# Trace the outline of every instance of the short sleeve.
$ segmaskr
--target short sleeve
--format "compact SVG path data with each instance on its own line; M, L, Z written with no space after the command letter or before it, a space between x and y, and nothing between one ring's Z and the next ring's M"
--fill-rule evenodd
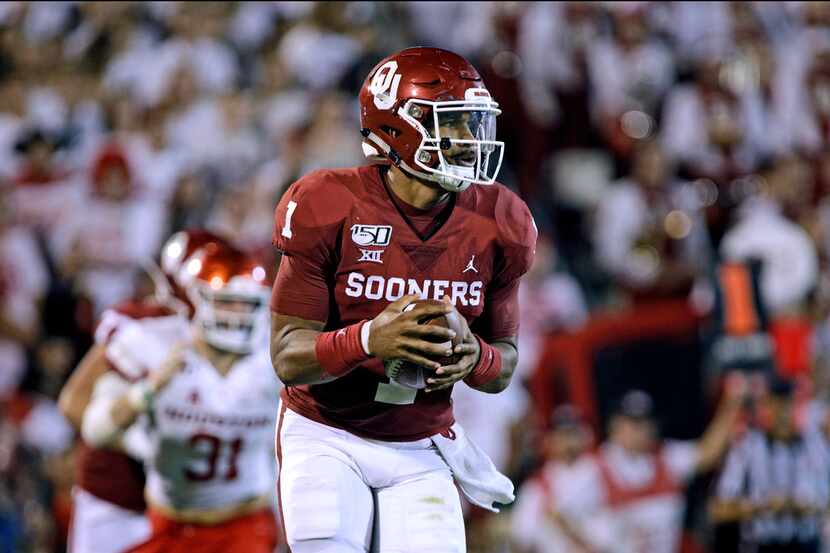
M178 344L184 344L190 340L190 331L188 322L183 317L161 317L157 318L147 318L136 321L125 321L110 338L107 344L105 355L112 369L128 382L134 382L145 378L151 373L161 367L173 348Z
M312 321L326 322L329 314L329 291L325 268L303 256L284 256L281 261L272 291L270 306L273 313L297 317Z
M496 261L494 280L492 284L496 289L508 286L528 271L532 264L535 254L538 233L536 225L528 207L521 199L512 192L505 188L498 199L495 208L495 220L498 230L498 243L499 249Z
M276 209L273 245L284 254L272 291L271 310L276 313L294 316L309 320L327 321L329 309L329 286L337 263L338 247L343 225L354 199L335 174L325 171L316 171L290 185Z
M699 453L697 443L693 441L670 441L663 447L663 459L672 476L679 481L687 481L693 474L696 467Z
M495 204L495 220L498 236L493 279L486 290L484 311L474 325L474 331L487 341L517 335L519 328L519 305L518 294L520 277L528 271L534 259L537 236L536 225L526 204L510 190L503 187Z
M315 171L292 184L283 196L275 211L275 223L272 241L275 247L286 256L301 258L310 263L323 267L332 263L335 257L336 247L344 221L353 200L335 176L323 171Z
M474 322L472 330L488 342L499 339L518 335L519 329L519 301L518 297L519 279L515 279L507 284L491 288L485 296L484 310L479 318Z
M95 344L106 344L117 331L121 325L146 318L163 317L175 315L171 309L163 305L140 301L128 300L105 310L97 323L94 333Z

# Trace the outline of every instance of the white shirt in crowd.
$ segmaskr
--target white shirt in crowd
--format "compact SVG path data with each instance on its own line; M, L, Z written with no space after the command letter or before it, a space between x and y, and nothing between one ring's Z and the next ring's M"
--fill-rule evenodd
M667 441L662 444L657 455L632 454L611 443L601 446L600 451L615 482L624 489L635 489L658 485L661 489L634 500L615 505L607 487L605 501L610 505L608 517L614 539L616 553L677 553L681 537L683 512L685 507L684 494L685 483L693 474L698 456L696 442ZM661 486L655 480L665 476L672 481L667 486Z
M693 442L666 441L662 445L658 454L632 454L611 443L601 446L597 455L585 456L572 466L550 463L541 472L542 477L531 480L520 490L513 520L513 537L519 543L541 553L568 551L568 539L549 521L545 522L547 510L555 509L600 551L612 551L616 553L677 553L680 541L684 508L684 486L694 471L697 458L697 445ZM617 491L607 482L604 470L608 471ZM624 494L631 493L632 497L625 498L617 497L621 489Z
M582 290L575 278L563 271L547 275L541 282L530 282L528 278L522 279L519 286L520 325L521 331L518 337L518 346L522 353L517 364L514 380L528 379L535 371L544 347L545 339L550 331L554 330L572 332L579 330L588 320L588 306Z
M31 232L23 226L16 226L0 231L0 310L4 318L23 328L31 328L39 323L39 303L46 293L49 285L49 275L40 254L40 249ZM26 369L26 352L23 346L16 341L0 336L0 383L6 381L10 388L17 381ZM4 387L0 384L0 397Z
M766 306L774 313L802 302L816 282L818 274L818 263L816 249L811 237L798 225L788 220L774 202L760 198L751 198L741 206L739 222L725 235L721 244L721 254L726 260L741 261L756 257L762 260L761 289Z
M645 111L652 114L658 103L672 84L674 77L674 63L670 51L658 41L647 41L627 52L611 39L600 39L592 45L588 53L588 66L594 100L595 116L619 116L627 110L636 109Z
M524 551L536 553L558 553L570 551L575 547L572 542L550 518L550 513L555 510L572 529L591 542L597 550L606 550L613 542L613 536L608 533L610 527L603 511L603 496L601 487L597 485L601 478L594 457L585 455L571 464L551 461L546 464L537 476L527 481L518 492L516 504L512 512L511 533L512 540Z
M652 257L632 255L632 250L643 234L653 225L664 226L663 218L672 210L680 210L690 218L691 226L688 235L679 241L682 255L691 262L702 263L705 258L706 240L704 222L701 217L699 203L691 189L679 183L666 183L665 201L657 209L649 205L641 188L635 183L626 178L614 184L601 198L595 220L594 241L597 260L601 266L614 275L635 283L648 284L657 277L659 268Z
M83 208L64 221L61 234L62 247L61 251L64 256L75 252L80 253L84 260L78 279L79 287L92 299L96 314L100 313L107 307L134 293L135 277L144 262L153 258L161 244L166 223L164 205L160 202L139 197L121 202L114 202L89 195Z

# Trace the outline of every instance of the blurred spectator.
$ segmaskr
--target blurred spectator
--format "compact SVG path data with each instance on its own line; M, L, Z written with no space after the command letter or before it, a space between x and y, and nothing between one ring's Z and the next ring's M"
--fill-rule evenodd
M605 138L606 142L617 156L626 160L630 157L636 141L651 136L656 129L656 120L659 114L661 102L672 83L674 76L673 60L667 47L658 40L648 25L648 3L618 3L613 5L611 12L613 33L611 39L601 38L589 48L587 61L590 77L595 119Z
M93 301L95 313L99 313L106 307L133 295L137 268L145 261L152 258L160 246L165 228L165 213L158 201L143 199L139 183L135 181L133 172L121 148L115 143L101 151L90 170L88 195L85 201L86 207L63 221L59 251L63 269L67 273L76 277L80 287Z
M552 417L551 428L543 441L547 461L537 474L519 489L517 502L511 514L512 522L511 534L516 553L557 553L562 552L585 553L597 551L615 551L613 537L607 534L608 527L600 521L603 507L601 490L596 484L601 478L596 462L588 453L592 440L592 432L573 406L564 405L557 408Z
M615 184L601 200L595 218L594 239L597 261L619 284L633 292L635 297L660 297L682 295L688 292L695 276L705 269L707 260L710 256L704 221L700 213L700 201L692 186L674 179L671 163L658 142L653 140L639 144L635 152L630 175Z
M746 389L746 380L736 376L726 393L712 421L698 442L663 441L659 439L652 399L643 391L631 391L622 398L610 420L608 440L598 449L597 462L601 477L595 485L602 486L614 543L613 551L621 553L645 551L655 553L679 551L684 509L684 488L694 474L709 471L715 467L728 446L732 431L738 417Z
M716 543L717 551L741 551L750 546L754 552L819 552L820 514L827 506L828 478L830 467L827 463L826 444L814 442L823 439L816 433L808 435L798 428L795 420L792 383L775 379L762 401L760 412L762 427L750 430L731 446L717 486L717 492L710 509L714 521L720 523L740 523L737 543Z
M527 379L535 367L545 338L550 335L561 332L574 332L581 328L588 320L588 312L587 303L580 285L570 274L563 270L552 241L544 235L540 235L537 241L536 254L531 268L523 278L519 286L520 323L522 331L519 336L519 349L523 352L516 369L516 376L523 380Z
M56 151L60 144L59 139L37 128L26 131L20 136L15 146L16 151L24 156L12 181L14 186L10 200L18 220L36 230L45 232L48 241L54 238L58 223L68 217L74 209L80 206L81 192L80 183L71 177L70 173L56 158Z
M279 48L280 61L297 84L313 91L317 91L335 88L353 65L358 62L364 47L361 41L359 26L350 25L349 12L336 2L318 2L311 7L310 17L290 29L281 40Z
M762 173L761 190L744 201L738 211L738 220L734 227L725 235L721 244L721 254L725 260L738 260L759 259L763 262L761 280L761 288L766 308L770 310L772 316L802 311L808 294L817 283L818 260L814 243L803 228L786 217L786 210L793 212L807 195L806 191L811 182L787 158L781 158Z
M26 348L33 346L40 333L41 317L41 303L47 291L49 275L40 255L41 249L33 233L15 219L13 208L10 204L8 190L0 190L0 398L4 390L13 391L14 387L9 386L23 375L27 367Z
M796 42L793 47L794 51L788 60L803 70L792 77L797 80L792 84L791 100L787 106L786 130L788 129L793 146L801 150L813 153L826 149L830 143L830 39L826 34L826 29L809 31L805 30L801 40ZM816 1L812 6L804 9L828 10Z
M668 95L662 120L662 139L669 154L680 163L687 174L694 177L707 177L723 186L736 177L753 169L762 153L760 143L763 133L760 110L757 97L741 93L728 86L729 82L724 76L727 69L719 55L698 63L695 73L695 81L690 84L678 85Z
M591 145L595 139L590 126L584 123L590 120L589 76L586 61L588 50L600 34L601 22L596 4L577 2L545 3L534 3L525 13L520 24L519 52L524 68L520 78L524 102L533 122L541 128L550 129L555 125L557 132L554 143L572 147Z

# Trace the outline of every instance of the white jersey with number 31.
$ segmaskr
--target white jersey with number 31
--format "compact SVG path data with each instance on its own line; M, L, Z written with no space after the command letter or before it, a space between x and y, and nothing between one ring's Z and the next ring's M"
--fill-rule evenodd
M275 488L274 435L279 386L266 349L247 356L237 361L226 375L221 375L208 361L191 350L184 354L185 366L155 398L149 422L153 454L147 468L147 495L151 503L177 509L213 509L227 507L254 498L272 494Z

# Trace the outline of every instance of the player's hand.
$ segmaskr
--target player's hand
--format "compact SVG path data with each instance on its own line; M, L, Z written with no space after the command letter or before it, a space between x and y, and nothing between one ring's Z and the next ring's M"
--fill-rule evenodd
M450 305L420 304L408 312L404 312L404 308L421 297L417 295L407 295L388 305L386 309L372 320L368 342L370 354L381 359L402 359L435 370L442 366L428 357L439 358L452 355L452 351L436 342L450 341L455 335L455 331L436 325L420 325L419 320L449 313L454 308Z
M181 371L185 364L184 355L186 348L186 344L180 343L173 346L159 369L153 372L148 379L148 383L153 393L157 393L166 387L172 378Z
M436 370L436 375L427 379L426 393L449 387L468 376L478 363L480 355L480 347L478 342L469 327L465 318L459 312L458 317L462 323L464 330L464 340L454 348L453 353L461 356L457 363L441 367ZM444 301L451 309L455 309L445 296Z

